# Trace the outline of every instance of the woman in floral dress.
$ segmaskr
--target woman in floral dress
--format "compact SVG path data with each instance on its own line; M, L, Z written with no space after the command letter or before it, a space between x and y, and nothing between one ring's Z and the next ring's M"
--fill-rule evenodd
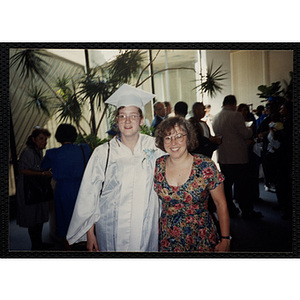
M158 148L168 153L168 154L157 159L156 163L154 183L154 188L162 203L162 211L160 219L159 238L159 250L166 252L224 252L229 251L230 246L229 217L223 187L224 176L219 172L212 160L205 156L201 155L193 155L189 153L196 147L197 140L194 131L189 122L182 118L177 117L167 119L161 123L156 132L156 144ZM220 225L221 237L219 237L216 227L211 216L208 211L208 206L209 192L217 208L217 213Z

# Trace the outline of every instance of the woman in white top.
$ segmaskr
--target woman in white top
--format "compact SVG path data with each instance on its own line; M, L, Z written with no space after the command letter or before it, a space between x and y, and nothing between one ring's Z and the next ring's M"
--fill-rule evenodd
M120 134L114 137L111 141L100 146L95 149L88 163L81 185L67 236L70 244L81 241L87 240L87 250L92 251L158 251L158 234L159 202L153 187L155 160L164 153L156 147L154 138L146 135L140 134L139 130L144 120L142 109L145 104L152 99L155 95L140 90L124 84L105 102L117 106L116 122L119 128ZM101 198L100 193L104 180L104 186ZM107 169L105 172L107 160Z

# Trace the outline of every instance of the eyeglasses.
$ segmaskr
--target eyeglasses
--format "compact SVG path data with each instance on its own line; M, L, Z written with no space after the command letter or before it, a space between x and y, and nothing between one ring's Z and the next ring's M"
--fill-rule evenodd
M136 114L134 114L127 116L123 114L121 114L117 116L117 118L119 122L119 123L123 123L125 122L127 118L129 118L131 122L135 123L136 122L139 120L140 116Z
M164 139L164 143L166 144L170 144L172 140L173 137L175 141L179 143L182 143L184 139L184 136L186 136L186 134L176 134L178 135L170 136L165 136Z

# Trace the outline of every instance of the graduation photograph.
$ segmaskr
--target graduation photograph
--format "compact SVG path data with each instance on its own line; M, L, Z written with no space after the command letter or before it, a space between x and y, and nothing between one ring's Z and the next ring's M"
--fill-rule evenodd
M3 50L8 57L10 122L9 169L9 204L7 257L97 257L101 258L126 257L135 258L236 257L265 256L289 257L294 255L293 232L296 211L293 202L293 143L294 77L296 45L287 43L270 44L258 43L185 43L78 44L66 43L25 43L11 45Z

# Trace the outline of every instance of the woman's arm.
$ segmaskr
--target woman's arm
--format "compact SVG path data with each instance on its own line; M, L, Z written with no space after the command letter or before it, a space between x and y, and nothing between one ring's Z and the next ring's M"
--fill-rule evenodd
M220 227L221 232L221 236L229 236L230 234L230 221L226 200L224 190L223 183L219 185L214 189L210 191L211 195L216 206ZM221 242L215 247L215 251L218 252L228 252L230 249L230 240L228 239L221 239Z
M94 229L95 225L93 225L87 232L87 250L91 252L99 252L96 236L95 237Z
M52 177L52 173L51 170L45 171L37 171L29 169L23 169L19 171L21 172L19 173L29 176L39 176Z

